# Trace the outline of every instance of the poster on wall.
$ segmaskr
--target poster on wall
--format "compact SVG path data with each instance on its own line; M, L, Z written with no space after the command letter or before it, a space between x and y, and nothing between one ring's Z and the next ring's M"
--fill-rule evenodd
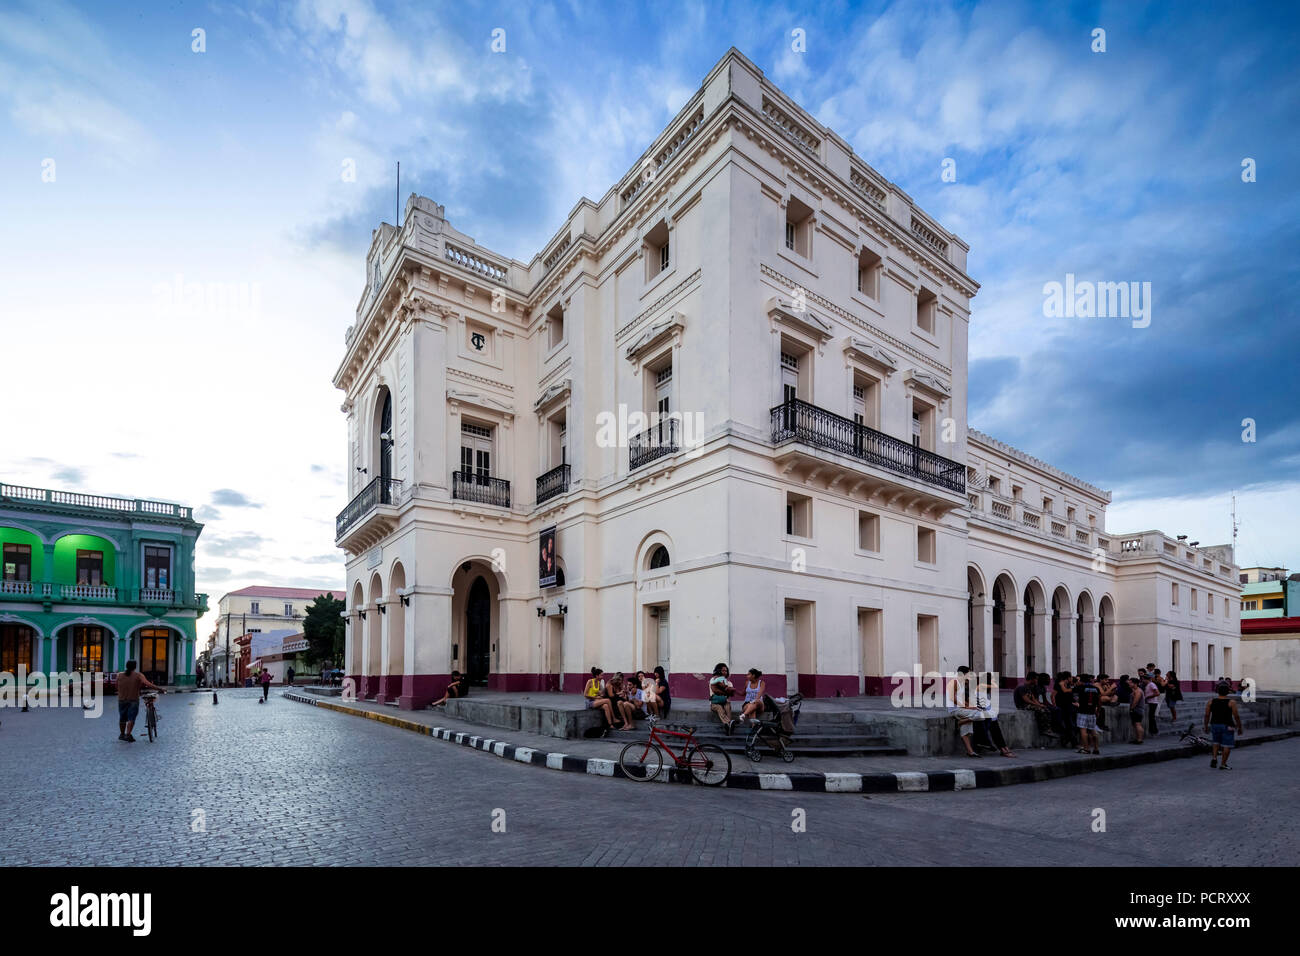
M555 548L556 526L552 526L541 530L539 538L539 586L543 588L554 587L557 580L556 570L557 566Z

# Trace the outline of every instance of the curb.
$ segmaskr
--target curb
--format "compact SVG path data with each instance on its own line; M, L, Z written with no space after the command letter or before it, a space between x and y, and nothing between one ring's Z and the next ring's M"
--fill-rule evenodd
M865 773L830 772L822 773L785 773L733 772L724 786L729 789L841 793L878 793L952 791L1040 782L1088 773L1188 757L1203 756L1203 752L1188 746L1158 750L1128 752L1085 760L1066 760L989 769L967 769ZM495 755L500 758L561 771L609 777L626 778L616 760L584 757L517 746L496 738L432 726L393 715L372 712L286 691L282 697L321 708L358 716ZM1300 730L1280 730L1239 740L1233 749L1300 736ZM688 773L668 767L653 783L691 783Z

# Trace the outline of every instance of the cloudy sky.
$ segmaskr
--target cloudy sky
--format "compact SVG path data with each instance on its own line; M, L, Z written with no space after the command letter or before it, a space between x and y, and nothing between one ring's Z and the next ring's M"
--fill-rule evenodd
M394 161L402 160L402 195L416 190L444 203L455 227L524 262L551 236L579 196L598 198L619 179L732 44L972 247L968 272L982 284L971 323L971 424L1113 492L1112 531L1160 528L1209 543L1230 539L1229 493L1238 493L1240 562L1300 565L1300 412L1295 381L1300 210L1295 183L1300 93L1294 6L1244 3L872 3L868 4L372 3L367 0L169 4L141 14L121 4L38 2L0 9L0 343L7 406L0 447L3 480L193 503L206 526L200 542L199 587L213 596L254 582L340 588L343 563L333 545L333 517L345 503L343 418L331 380L364 283L364 253L377 222L394 219ZM1150 282L1152 323L1139 330L1127 319L1045 318L1042 286L1071 274L1085 280ZM1092 52L1094 29L1105 29L1105 52ZM1241 440L1245 418L1255 421L1255 442ZM941 178L945 158L955 161L956 182ZM504 30L505 52L491 50L495 29ZM1245 159L1253 160L1256 182L1242 182Z

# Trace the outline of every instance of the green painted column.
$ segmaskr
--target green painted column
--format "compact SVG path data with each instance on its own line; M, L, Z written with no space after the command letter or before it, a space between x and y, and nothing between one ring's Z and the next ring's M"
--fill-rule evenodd
M54 544L45 544L43 548L44 554L42 582L47 583L53 582L54 572Z

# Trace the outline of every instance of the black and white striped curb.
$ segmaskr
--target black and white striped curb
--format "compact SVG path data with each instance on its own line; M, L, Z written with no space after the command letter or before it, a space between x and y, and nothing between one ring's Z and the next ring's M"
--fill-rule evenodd
M765 773L733 770L723 786L733 789L842 793L879 793L956 791L1044 781L1086 773L1203 754L1190 747L1118 753L1080 760L1073 759L991 768L867 773L827 772ZM428 725L393 715L365 710L285 691L283 697L322 708L370 719L491 754L504 759L560 771L626 779L616 760L584 757L517 746L492 737ZM1296 736L1300 730L1285 730L1238 739L1237 747ZM667 766L653 782L692 783L688 772Z

